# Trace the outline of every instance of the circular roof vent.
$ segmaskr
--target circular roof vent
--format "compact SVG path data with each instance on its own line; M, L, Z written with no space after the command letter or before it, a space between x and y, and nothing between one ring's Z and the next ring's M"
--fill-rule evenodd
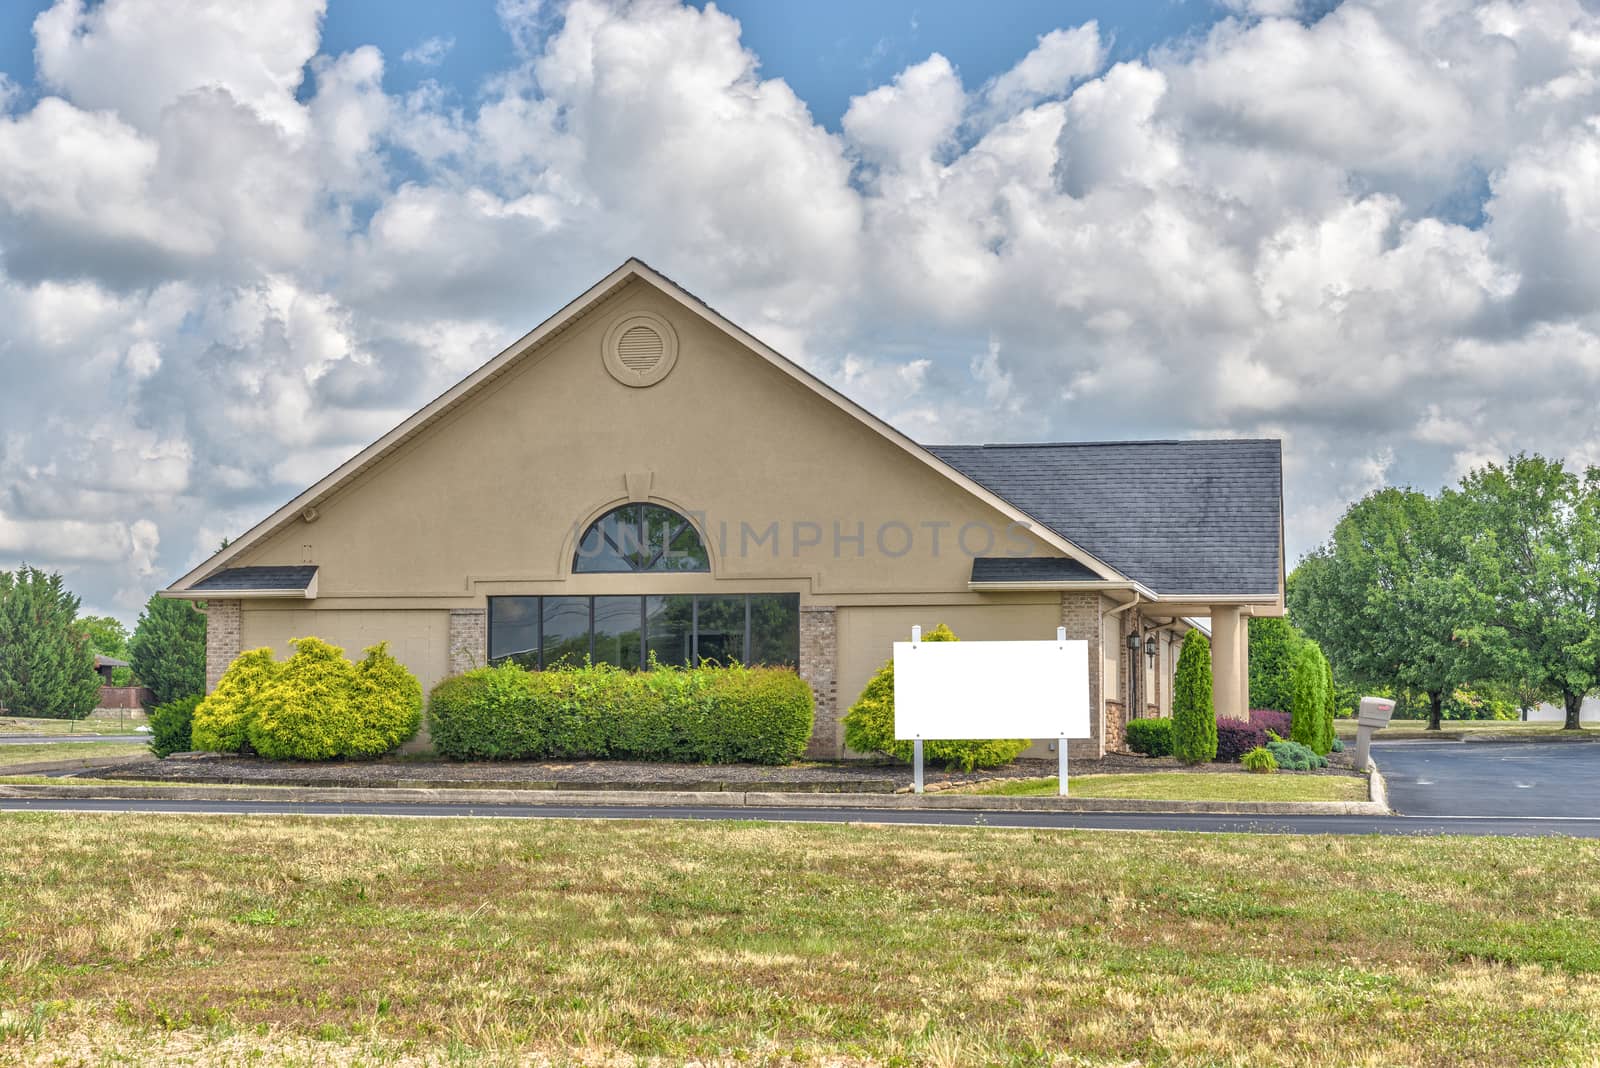
M649 386L663 379L675 363L677 352L676 334L664 319L650 313L637 313L619 319L608 329L603 346L603 356L608 370L620 383L635 387Z

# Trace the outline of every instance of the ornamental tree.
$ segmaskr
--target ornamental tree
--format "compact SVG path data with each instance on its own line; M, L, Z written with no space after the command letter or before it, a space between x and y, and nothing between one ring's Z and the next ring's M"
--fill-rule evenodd
M1200 630L1191 630L1185 635L1175 673L1172 720L1173 753L1181 762L1193 764L1214 761L1217 751L1217 726L1213 700L1211 655L1208 638Z
M1316 643L1307 641L1301 644L1293 653L1290 668L1291 739L1325 756L1332 746L1332 726L1329 714L1328 683L1329 675L1327 661Z
M77 720L84 718L97 707L101 680L94 670L94 655L87 633L76 623L80 600L65 589L62 576L25 565L14 572L0 571L0 703L13 715Z

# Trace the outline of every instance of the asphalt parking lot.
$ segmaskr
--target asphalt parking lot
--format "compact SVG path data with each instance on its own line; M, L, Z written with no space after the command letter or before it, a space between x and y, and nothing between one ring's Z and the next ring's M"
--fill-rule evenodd
M1406 816L1507 817L1554 819L1600 818L1600 743L1542 743L1398 742L1374 744L1373 754L1387 781L1390 803L1395 811Z

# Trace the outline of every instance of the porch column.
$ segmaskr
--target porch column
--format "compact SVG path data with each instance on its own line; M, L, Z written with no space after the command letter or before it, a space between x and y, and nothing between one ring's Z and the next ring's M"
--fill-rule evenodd
M1211 611L1213 698L1216 714L1221 717L1244 720L1248 718L1247 699L1247 687L1242 684L1246 660L1245 646L1248 641L1241 610L1238 606L1213 606Z

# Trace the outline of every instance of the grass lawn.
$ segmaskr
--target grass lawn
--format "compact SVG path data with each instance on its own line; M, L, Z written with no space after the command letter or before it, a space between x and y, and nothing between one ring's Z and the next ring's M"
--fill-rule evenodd
M13 717L0 715L0 734L32 734L49 735L72 734L100 734L115 735L132 733L138 726L147 725L148 719L141 710L96 710L83 720L74 720Z
M1368 800L1368 783L1364 777L1323 775L1178 772L1138 774L1114 774L1071 776L1068 783L1071 797L1092 798L1216 801L1325 801ZM1011 796L1052 796L1058 793L1058 778L1054 776L1041 779L1024 779L988 783L962 792Z
M625 1064L686 1062L853 1065L1338 1063L1436 1065L1592 1062L1600 1050L1600 843L1572 839L1234 836L726 823L126 816L27 813L0 815L0 1064Z
M150 752L146 741L132 742L66 742L31 744L27 743L0 745L0 768L49 761L68 761L89 758L131 757Z

